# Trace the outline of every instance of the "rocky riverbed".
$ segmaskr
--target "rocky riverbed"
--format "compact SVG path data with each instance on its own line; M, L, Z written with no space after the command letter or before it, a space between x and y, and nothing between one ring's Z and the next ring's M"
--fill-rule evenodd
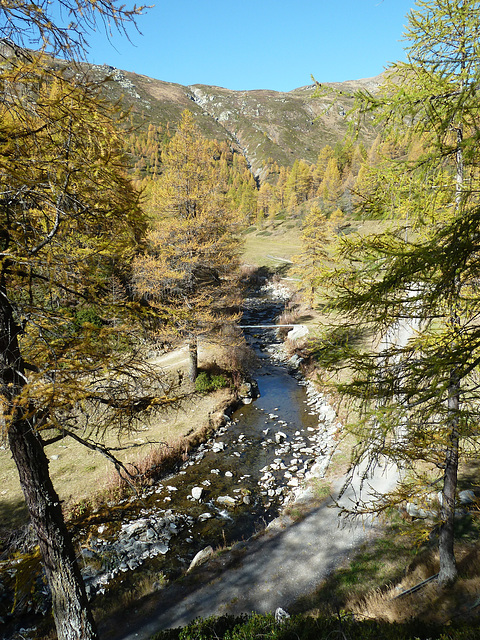
M127 501L125 514L139 509L134 515L117 524L103 524L90 531L82 547L83 574L90 594L103 593L116 577L139 570L142 565L160 556L174 555L160 571L173 574L186 569L202 544L215 544L215 528L219 541L221 532L228 529L230 539L243 536L238 534L252 515L270 513L270 520L286 505L294 501L305 489L310 477L323 477L333 452L339 427L332 409L310 382L300 380L295 383L305 388L305 411L318 425L292 430L292 425L275 413L256 406L252 408L264 426L260 437L241 431L241 418L225 416L225 423L210 440L200 445L182 466L177 474L146 490L133 501ZM242 461L252 448L257 452L254 465L246 468ZM268 461L262 467L257 460Z
M252 402L247 397L245 406L231 415L224 415L223 424L211 438L192 452L175 474L145 489L142 494L108 505L112 516L85 529L79 537L79 562L91 599L110 591L133 590L137 582L148 576L154 590L163 588L163 583L187 572L193 560L203 551L248 538L268 525L284 508L309 491L309 478L323 476L331 458L340 426L325 397L299 375L300 358L286 355L276 329L250 331L247 338L259 357L260 365L256 374L261 397ZM281 312L287 292L275 286L266 299L252 299L247 314L259 324L269 322Z
M340 427L335 412L326 399L311 382L302 379L299 373L300 359L296 356L288 357L275 329L250 332L247 338L262 358L257 377L261 396L251 404L249 397L244 407L230 416L224 414L224 423L211 438L191 453L178 472L144 491L141 496L127 500L121 522L103 524L89 531L82 546L83 574L90 594L104 593L110 584L121 589L121 583L131 584L142 571L160 574L170 579L186 571L197 554L204 549L247 538L267 525L288 505L309 490L309 479L323 477L330 461ZM267 296L248 301L248 321L266 322L281 311L289 290L270 284Z

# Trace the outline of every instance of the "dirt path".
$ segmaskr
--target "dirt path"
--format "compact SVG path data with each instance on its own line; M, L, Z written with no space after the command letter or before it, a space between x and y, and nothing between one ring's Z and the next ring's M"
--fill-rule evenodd
M308 594L368 536L375 524L371 519L348 521L340 514L340 509L330 500L313 510L300 522L290 523L284 518L277 519L262 536L223 555L197 571L180 586L175 585L147 599L111 634L104 633L103 637L118 640L143 640L162 629L184 626L197 617L216 615L274 611L278 606L288 610L289 604L302 595ZM360 492L360 474L356 475L353 484L342 497L341 505L352 506L359 497L367 498L372 489L382 493L392 488L398 479L394 469L378 468L368 487ZM335 488L337 495L341 485L340 480Z
M122 435L115 430L105 436L105 444L114 447L131 445L124 451L117 451L116 456L126 464L141 465L142 459L165 442L173 446L183 437L202 428L209 421L209 416L229 401L229 390L221 389L208 395L192 395L152 416L144 419L143 424L135 432ZM85 448L82 444L68 438L48 447L50 475L61 500L67 505L78 504L81 500L90 501L95 493L115 483L117 476L113 465L99 453ZM27 520L27 513L16 467L7 446L0 438L0 531L3 525L11 529L23 525ZM181 376L184 385L173 390L179 393L192 391L187 378L189 358L188 347L184 346L150 360L151 364L156 365L164 371L166 380L171 380L172 384L178 385ZM199 353L199 364L203 366L211 361L213 350L208 344L203 344ZM222 351L217 347L216 357L220 357Z

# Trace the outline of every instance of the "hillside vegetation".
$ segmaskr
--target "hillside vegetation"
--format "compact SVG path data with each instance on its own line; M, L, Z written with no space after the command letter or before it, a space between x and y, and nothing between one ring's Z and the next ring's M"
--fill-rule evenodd
M315 98L316 85L312 84L289 92L278 92L270 90L235 91L219 87L204 85L185 86L156 79L104 65L83 65L82 69L94 82L104 82L103 93L113 102L121 101L123 108L131 109L131 123L144 132L150 127L155 127L168 137L174 134L185 108L191 111L201 134L207 138L226 143L243 156L254 176L261 182L265 179L267 166L273 163L290 168L297 159L314 164L322 148L342 141L347 132L350 121L348 114L353 105L354 93L359 90L375 91L381 83L382 76L339 83L325 83L321 87L333 90ZM376 136L372 127L366 127L362 132L362 139L368 146ZM61 68L62 63L56 60L55 65Z
M32 586L41 582L39 552L29 536L2 542L9 593L2 597L6 616L34 609L36 600L52 603L59 640L98 640L96 621L65 520L68 513L53 483L79 468L61 461L63 442L73 442L110 459L123 479L115 497L154 482L173 461L153 454L131 466L116 451L150 420L158 439L169 430L156 418L179 406L192 411L188 395L216 390L216 402L230 401L246 385L251 360L238 324L241 298L257 269L291 281L294 292L280 321L309 324L309 338L287 342L287 350L301 359L303 370L337 404L339 444L329 472L351 483L358 468L366 484L376 468L395 472L393 489L357 500L344 509L352 516L378 515L384 529L306 598L288 604L295 616L280 624L270 616L200 621L182 631L170 630L157 638L307 638L311 637L472 638L479 604L478 492L480 395L480 241L480 108L478 100L480 8L476 0L419 0L408 21L406 62L395 64L380 78L299 88L291 92L237 91L199 85L185 87L108 67L79 63L67 33L34 5L14 5L37 31L39 42L56 42L56 51L75 64L23 49L20 44L2 44L1 159L0 361L1 425L21 483L49 586L47 595ZM201 433L193 435L187 422L178 429L174 463L219 423L208 414ZM119 14L108 0L101 4L86 2L85 11L121 21L134 19L136 10ZM88 521L98 504L91 498L68 505L72 516ZM2 515L24 518L19 494L3 499ZM157 355L169 359L174 348L184 349L185 361L167 360L176 372L164 375ZM48 465L52 446L60 463ZM74 452L85 472L91 465ZM346 136L350 124L359 135Z

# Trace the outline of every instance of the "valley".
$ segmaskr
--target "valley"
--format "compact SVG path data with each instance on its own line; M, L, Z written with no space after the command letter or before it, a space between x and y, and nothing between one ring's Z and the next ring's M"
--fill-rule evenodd
M480 329L479 262L480 191L478 73L479 6L472 0L422 0L408 16L406 57L378 77L335 83L316 82L292 91L237 91L201 84L179 85L110 66L85 63L84 35L100 20L122 27L144 10L81 1L77 24L60 27L49 3L3 7L9 33L0 42L0 480L0 623L5 640L202 640L299 639L471 640L478 631L480 581L479 512ZM30 50L20 27L25 19L32 29Z

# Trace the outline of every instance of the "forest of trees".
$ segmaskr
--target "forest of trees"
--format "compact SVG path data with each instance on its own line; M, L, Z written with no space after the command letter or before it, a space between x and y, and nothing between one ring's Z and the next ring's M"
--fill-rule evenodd
M472 0L419 0L408 16L406 62L392 65L378 94L358 93L351 119L357 131L367 115L380 133L370 149L353 136L321 150L315 165L298 158L289 168L270 161L262 185L252 175L244 158L227 144L202 138L190 112L185 110L180 122L163 128L151 124L142 132L128 129L128 117L102 98L101 88L75 66L84 51L87 28L106 20L122 31L144 8L127 9L114 1L66 0L61 4L82 16L75 26L59 22L50 2L30 5L15 1L3 6L0 121L0 397L2 423L41 550L51 593L58 639L94 640L98 635L58 496L50 478L45 447L67 437L107 455L125 477L130 473L101 442L106 430L136 429L140 415L170 404L161 372L147 362L145 346L159 338L189 343L192 383L197 375L197 344L200 336L218 337L238 321L239 269L243 234L251 225L260 229L280 213L301 219L303 247L295 266L307 304L331 311L331 325L322 333L319 353L329 351L322 365L340 375L338 389L354 406L352 470L367 460L367 473L384 459L401 469L398 487L372 505L357 505L357 509L381 512L409 501L426 510L436 499L441 586L455 582L454 524L459 463L478 455L480 313L478 228L480 221L479 114L480 6ZM368 236L342 235L343 224L355 218L391 221ZM59 69L48 54L62 54L71 64ZM395 339L400 327L408 339ZM36 43L37 52L22 47Z
M333 148L327 144L320 152L316 164L311 164L301 159L296 159L291 167L280 166L271 158L267 163L265 179L259 185L250 170L244 157L226 142L211 141L214 146L213 154L218 160L227 189L227 205L241 216L245 224L261 226L283 211L289 215L299 206L308 202L307 208L318 205L327 216L340 207L345 213L352 213L355 203L355 193L359 190L368 166L376 156L389 152L379 137L368 151L362 142L341 139ZM150 207L151 191L163 171L162 159L175 132L176 125L157 127L150 124L146 131L136 131L131 133L127 142L127 147L133 169L133 180L137 188L144 191L147 207Z
M454 549L454 532L459 464L478 457L479 369L479 265L478 226L480 221L478 140L480 116L478 94L480 16L478 3L471 0L421 0L408 16L406 62L391 66L379 94L360 93L357 97L358 116L373 115L382 132L382 146L390 152L376 155L375 161L360 172L357 211L364 218L390 219L393 223L365 236L344 238L337 246L333 269L322 265L322 293L333 314L333 324L324 337L325 358L331 358L332 344L340 345L335 371L349 371L337 388L354 401L355 419L350 427L357 443L352 456L352 470L366 459L365 479L378 462L396 465L401 477L393 492L379 497L374 505L359 505L357 510L384 510L411 502L431 515L434 503L439 506L435 524L425 527L425 536L437 530L440 560L439 585L449 585L458 577ZM373 353L369 341L359 339L362 335L380 342Z

